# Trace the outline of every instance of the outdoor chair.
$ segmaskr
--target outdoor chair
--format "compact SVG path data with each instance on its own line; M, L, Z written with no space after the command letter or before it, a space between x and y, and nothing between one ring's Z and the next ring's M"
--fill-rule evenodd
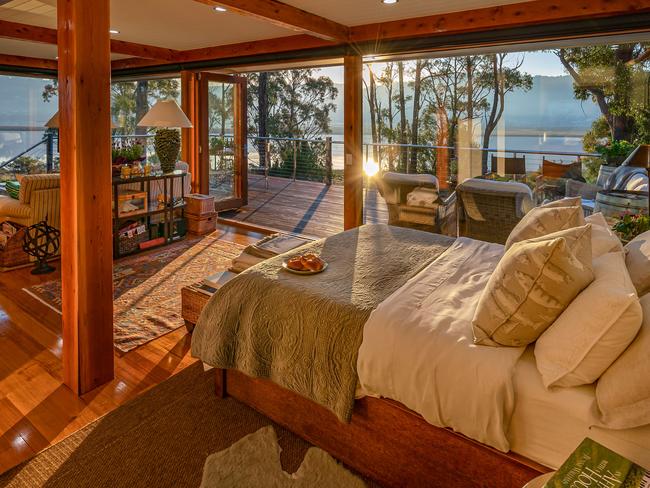
M503 175L526 175L525 157L499 157L495 155L491 155L491 172ZM499 171L500 162L503 162L503 171Z
M580 161L572 163L558 163L543 159L541 167L541 173L536 179L536 184L535 193L539 204L545 201L558 199L565 197L566 185L567 180L573 180L581 182L585 181L582 175L582 164Z
M426 174L406 174L386 172L377 181L377 186L380 193L385 200L388 208L389 218L389 225L414 228L434 232L438 230L437 213L441 201L438 193L439 187L438 179L434 175Z
M504 244L513 228L534 205L532 191L527 185L517 182L506 182L473 178L463 181L456 189L456 212L458 235L488 242Z

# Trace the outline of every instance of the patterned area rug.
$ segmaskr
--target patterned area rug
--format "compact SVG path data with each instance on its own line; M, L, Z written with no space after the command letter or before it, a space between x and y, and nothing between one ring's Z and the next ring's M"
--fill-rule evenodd
M232 259L241 253L244 247L233 243L221 241L215 235L199 238L191 238L151 252L125 258L114 263L114 346L122 352L127 352L158 337L181 327L184 323L181 317L181 288L228 267ZM57 280L25 288L24 291L56 311L61 313L61 281Z

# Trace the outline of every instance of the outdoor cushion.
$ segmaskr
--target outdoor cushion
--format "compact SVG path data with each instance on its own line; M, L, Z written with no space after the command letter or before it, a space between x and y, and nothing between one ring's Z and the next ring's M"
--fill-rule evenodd
M639 300L643 311L643 323L637 336L630 345L622 354L604 373L599 380L596 389L596 397L602 423L609 428L616 429L625 429L650 424L650 295L646 295Z
M625 246L626 254L626 265L632 281L639 296L643 296L650 291L650 230L637 236Z
M17 181L7 181L5 185L5 188L7 193L10 197L14 199L19 199L20 183Z
M579 195L574 197L567 197L549 202L541 207L547 208L570 207L582 207L582 199Z
M408 206L432 208L436 208L438 205L438 200L439 198L438 193L434 188L416 187L414 190L407 194L406 203Z
M533 209L524 216L511 232L505 244L507 251L514 243L546 235L563 230L585 225L584 214L582 208L575 206L562 207L552 206L541 206Z
M523 346L535 341L556 319L579 293L593 280L591 249L591 225L585 225L538 238L515 243L504 255L497 266L480 298L473 320L474 343L489 345Z
M19 199L21 203L30 204L32 193L36 191L46 189L59 188L60 184L60 174L34 174L32 175L25 175L21 180Z
M641 307L629 276L626 270L622 253L607 253L594 260L593 265L595 279L586 289L579 294L549 329L540 336L535 347L536 365L542 376L542 382L546 387L557 386L568 387L594 383L633 340L643 320Z
M383 174L382 178L384 182L388 183L404 185L426 186L434 188L437 190L439 187L439 183L436 176L429 174L405 174L392 172L388 172Z

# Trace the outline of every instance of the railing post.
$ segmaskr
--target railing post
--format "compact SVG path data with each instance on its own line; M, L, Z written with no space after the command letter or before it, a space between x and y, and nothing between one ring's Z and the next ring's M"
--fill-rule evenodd
M329 186L332 184L333 177L333 173L332 142L332 137L328 136L325 141L326 147L326 159L325 161L326 165L325 170L326 168L325 177L325 184Z
M268 191L269 185L269 178L270 154L268 140L264 139L264 156L265 154L264 163L264 170L265 186Z
M46 173L51 173L53 169L54 145L54 137L52 129L48 129L45 134L46 138Z
M294 139L294 141L292 141L293 155L293 172L292 177L293 175L293 181L296 181L297 165L297 143Z

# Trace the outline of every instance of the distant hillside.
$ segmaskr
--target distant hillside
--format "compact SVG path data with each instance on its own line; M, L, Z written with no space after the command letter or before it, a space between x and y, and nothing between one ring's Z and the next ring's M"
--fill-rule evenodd
M504 118L507 130L511 133L532 134L538 134L542 132L564 135L581 135L590 128L591 124L600 114L597 105L590 101L584 102L574 99L572 80L569 75L556 77L538 76L533 77L533 88L527 92L520 90L510 93L506 97L506 108L504 114ZM333 115L331 125L334 134L342 134L343 122L343 85L337 84L339 94L336 101L337 109ZM370 132L370 117L364 93L364 129L366 133ZM383 90L378 90L382 105L387 107L387 93ZM407 114L410 119L412 112L412 104L407 103ZM407 89L407 95L411 94L413 90Z

